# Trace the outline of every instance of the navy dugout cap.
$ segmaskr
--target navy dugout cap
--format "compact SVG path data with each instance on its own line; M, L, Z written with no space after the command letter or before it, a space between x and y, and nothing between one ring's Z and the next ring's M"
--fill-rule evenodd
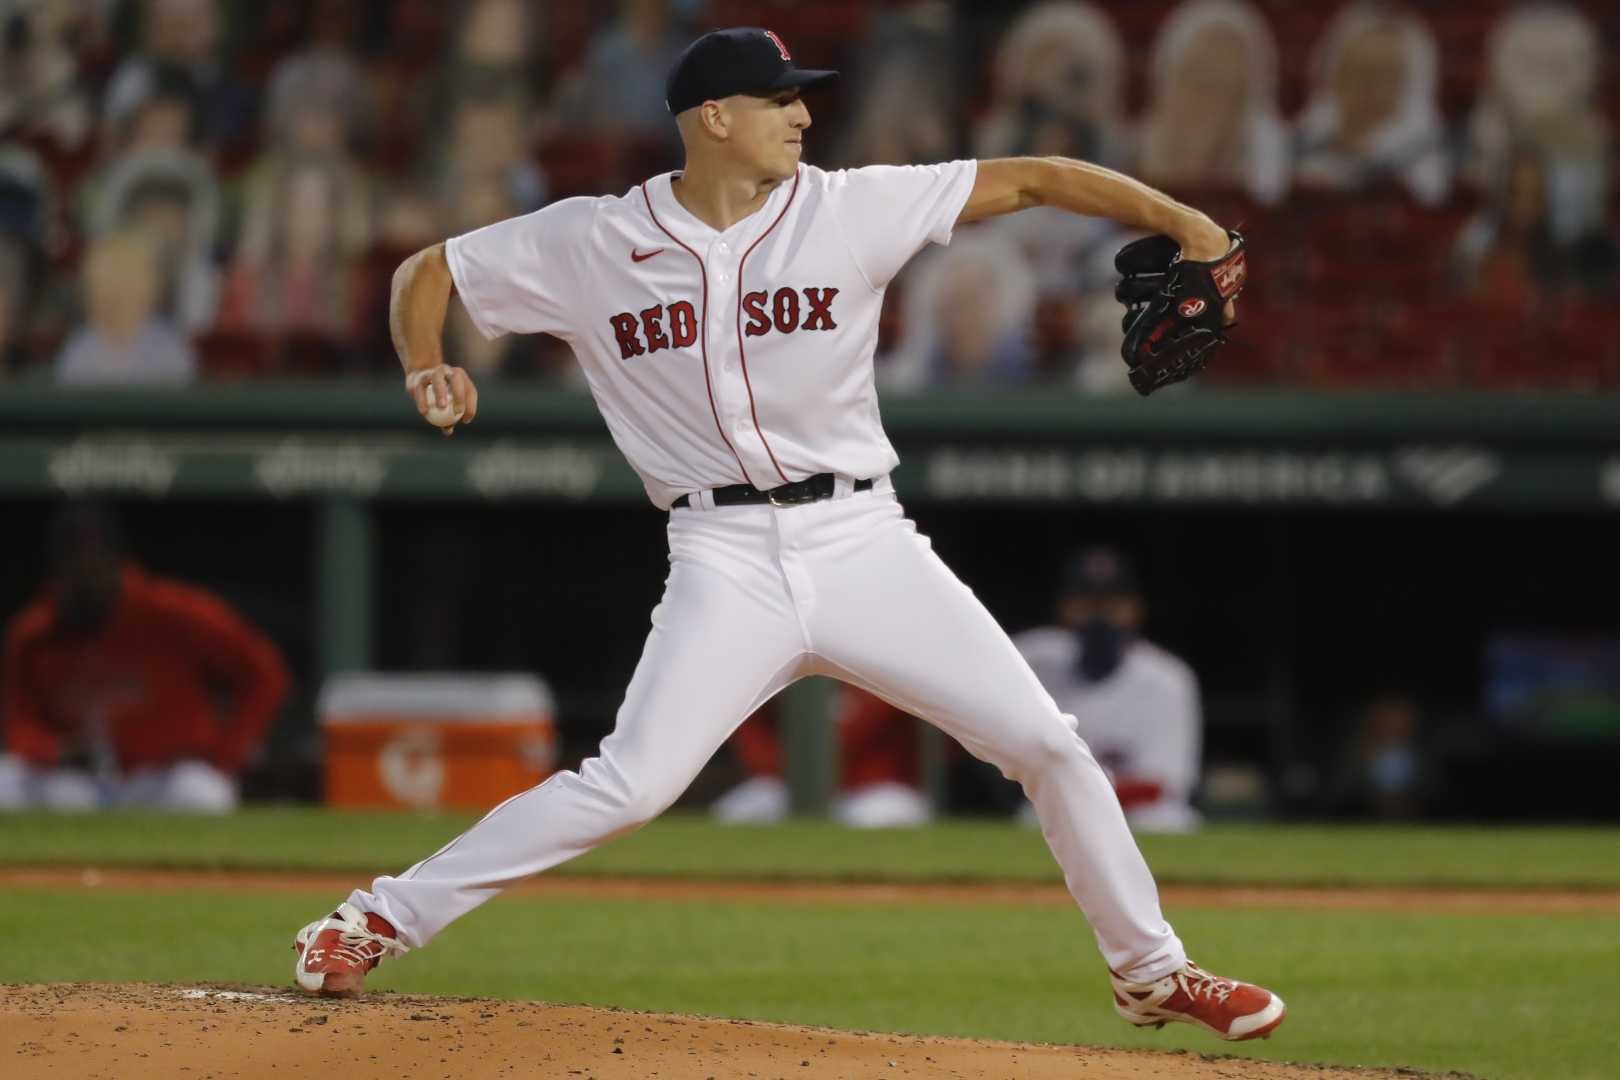
M1077 553L1071 557L1064 570L1064 594L1070 596L1094 598L1106 596L1134 595L1139 592L1138 582L1129 561L1112 548L1094 547Z
M838 76L836 71L795 68L787 47L775 33L758 27L739 27L707 33L688 46L669 73L666 84L666 105L674 116L705 101L740 94L767 96L791 88L806 87Z

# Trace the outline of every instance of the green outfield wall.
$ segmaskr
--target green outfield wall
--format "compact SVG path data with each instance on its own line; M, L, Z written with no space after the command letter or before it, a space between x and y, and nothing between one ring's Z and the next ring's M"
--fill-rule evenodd
M1397 506L1445 511L1474 507L1506 511L1620 508L1620 395L1324 394L1201 392L1145 399L1032 394L893 397L884 404L885 422L904 459L895 479L907 500L1074 502L1108 504L1311 506L1350 509ZM92 493L152 497L640 500L640 483L617 453L586 395L495 384L485 389L478 423L449 441L427 432L395 385L274 384L177 391L62 391L40 386L9 387L0 397L0 491L10 494Z

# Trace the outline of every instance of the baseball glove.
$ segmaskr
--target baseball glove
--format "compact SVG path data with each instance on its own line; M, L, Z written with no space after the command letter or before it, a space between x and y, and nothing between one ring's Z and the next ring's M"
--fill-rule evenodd
M1230 231L1231 245L1224 257L1206 262L1183 259L1179 245L1167 235L1159 234L1129 243L1116 254L1115 267L1123 275L1115 295L1125 305L1123 354L1132 386L1144 397L1159 388L1189 378L1204 369L1218 347L1226 343L1224 305L1242 293L1246 280L1245 242L1240 234Z

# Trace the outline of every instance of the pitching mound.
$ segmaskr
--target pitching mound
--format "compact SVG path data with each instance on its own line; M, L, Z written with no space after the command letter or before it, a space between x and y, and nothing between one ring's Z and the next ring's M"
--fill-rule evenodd
M12 1080L40 1077L122 1080L338 1075L347 1080L415 1078L574 1077L602 1080L729 1080L740 1078L816 1080L914 1077L1089 1080L1145 1078L1168 1080L1365 1080L1397 1074L1188 1055L876 1034L528 1002L409 997L383 993L353 1002L312 999L271 988L213 988L139 984L107 985L55 984L43 986L0 986L0 1055Z

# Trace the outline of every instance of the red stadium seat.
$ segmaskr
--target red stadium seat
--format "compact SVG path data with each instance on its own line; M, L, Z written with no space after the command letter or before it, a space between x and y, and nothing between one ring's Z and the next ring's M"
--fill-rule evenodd
M277 366L273 342L251 331L228 329L212 329L194 339L194 343L203 377L229 379L261 376L275 373Z
M548 58L557 65L559 73L569 73L581 63L590 44L591 37L597 28L599 10L596 4L577 2L573 3L552 3L543 5Z
M1231 343L1221 350L1201 378L1207 382L1225 385L1260 385L1290 381L1294 374L1295 344L1283 337L1269 332L1251 337L1244 334L1241 328L1234 328Z
M1455 370L1447 352L1441 348L1412 348L1396 341L1379 341L1370 339L1362 343L1322 343L1310 351L1306 364L1312 384L1321 387L1381 387L1397 389L1430 389L1454 382Z
M280 368L287 374L297 376L330 377L348 374L354 361L354 351L348 342L309 332L287 335L279 344Z
M550 139L539 149L538 162L551 185L554 197L619 193L648 176L678 166L664 142L635 136L570 132Z
M872 5L864 0L820 0L814 3L795 3L776 0L709 0L705 22L709 26L761 26L776 32L794 53L795 62L806 67L816 67L842 53L864 30Z

